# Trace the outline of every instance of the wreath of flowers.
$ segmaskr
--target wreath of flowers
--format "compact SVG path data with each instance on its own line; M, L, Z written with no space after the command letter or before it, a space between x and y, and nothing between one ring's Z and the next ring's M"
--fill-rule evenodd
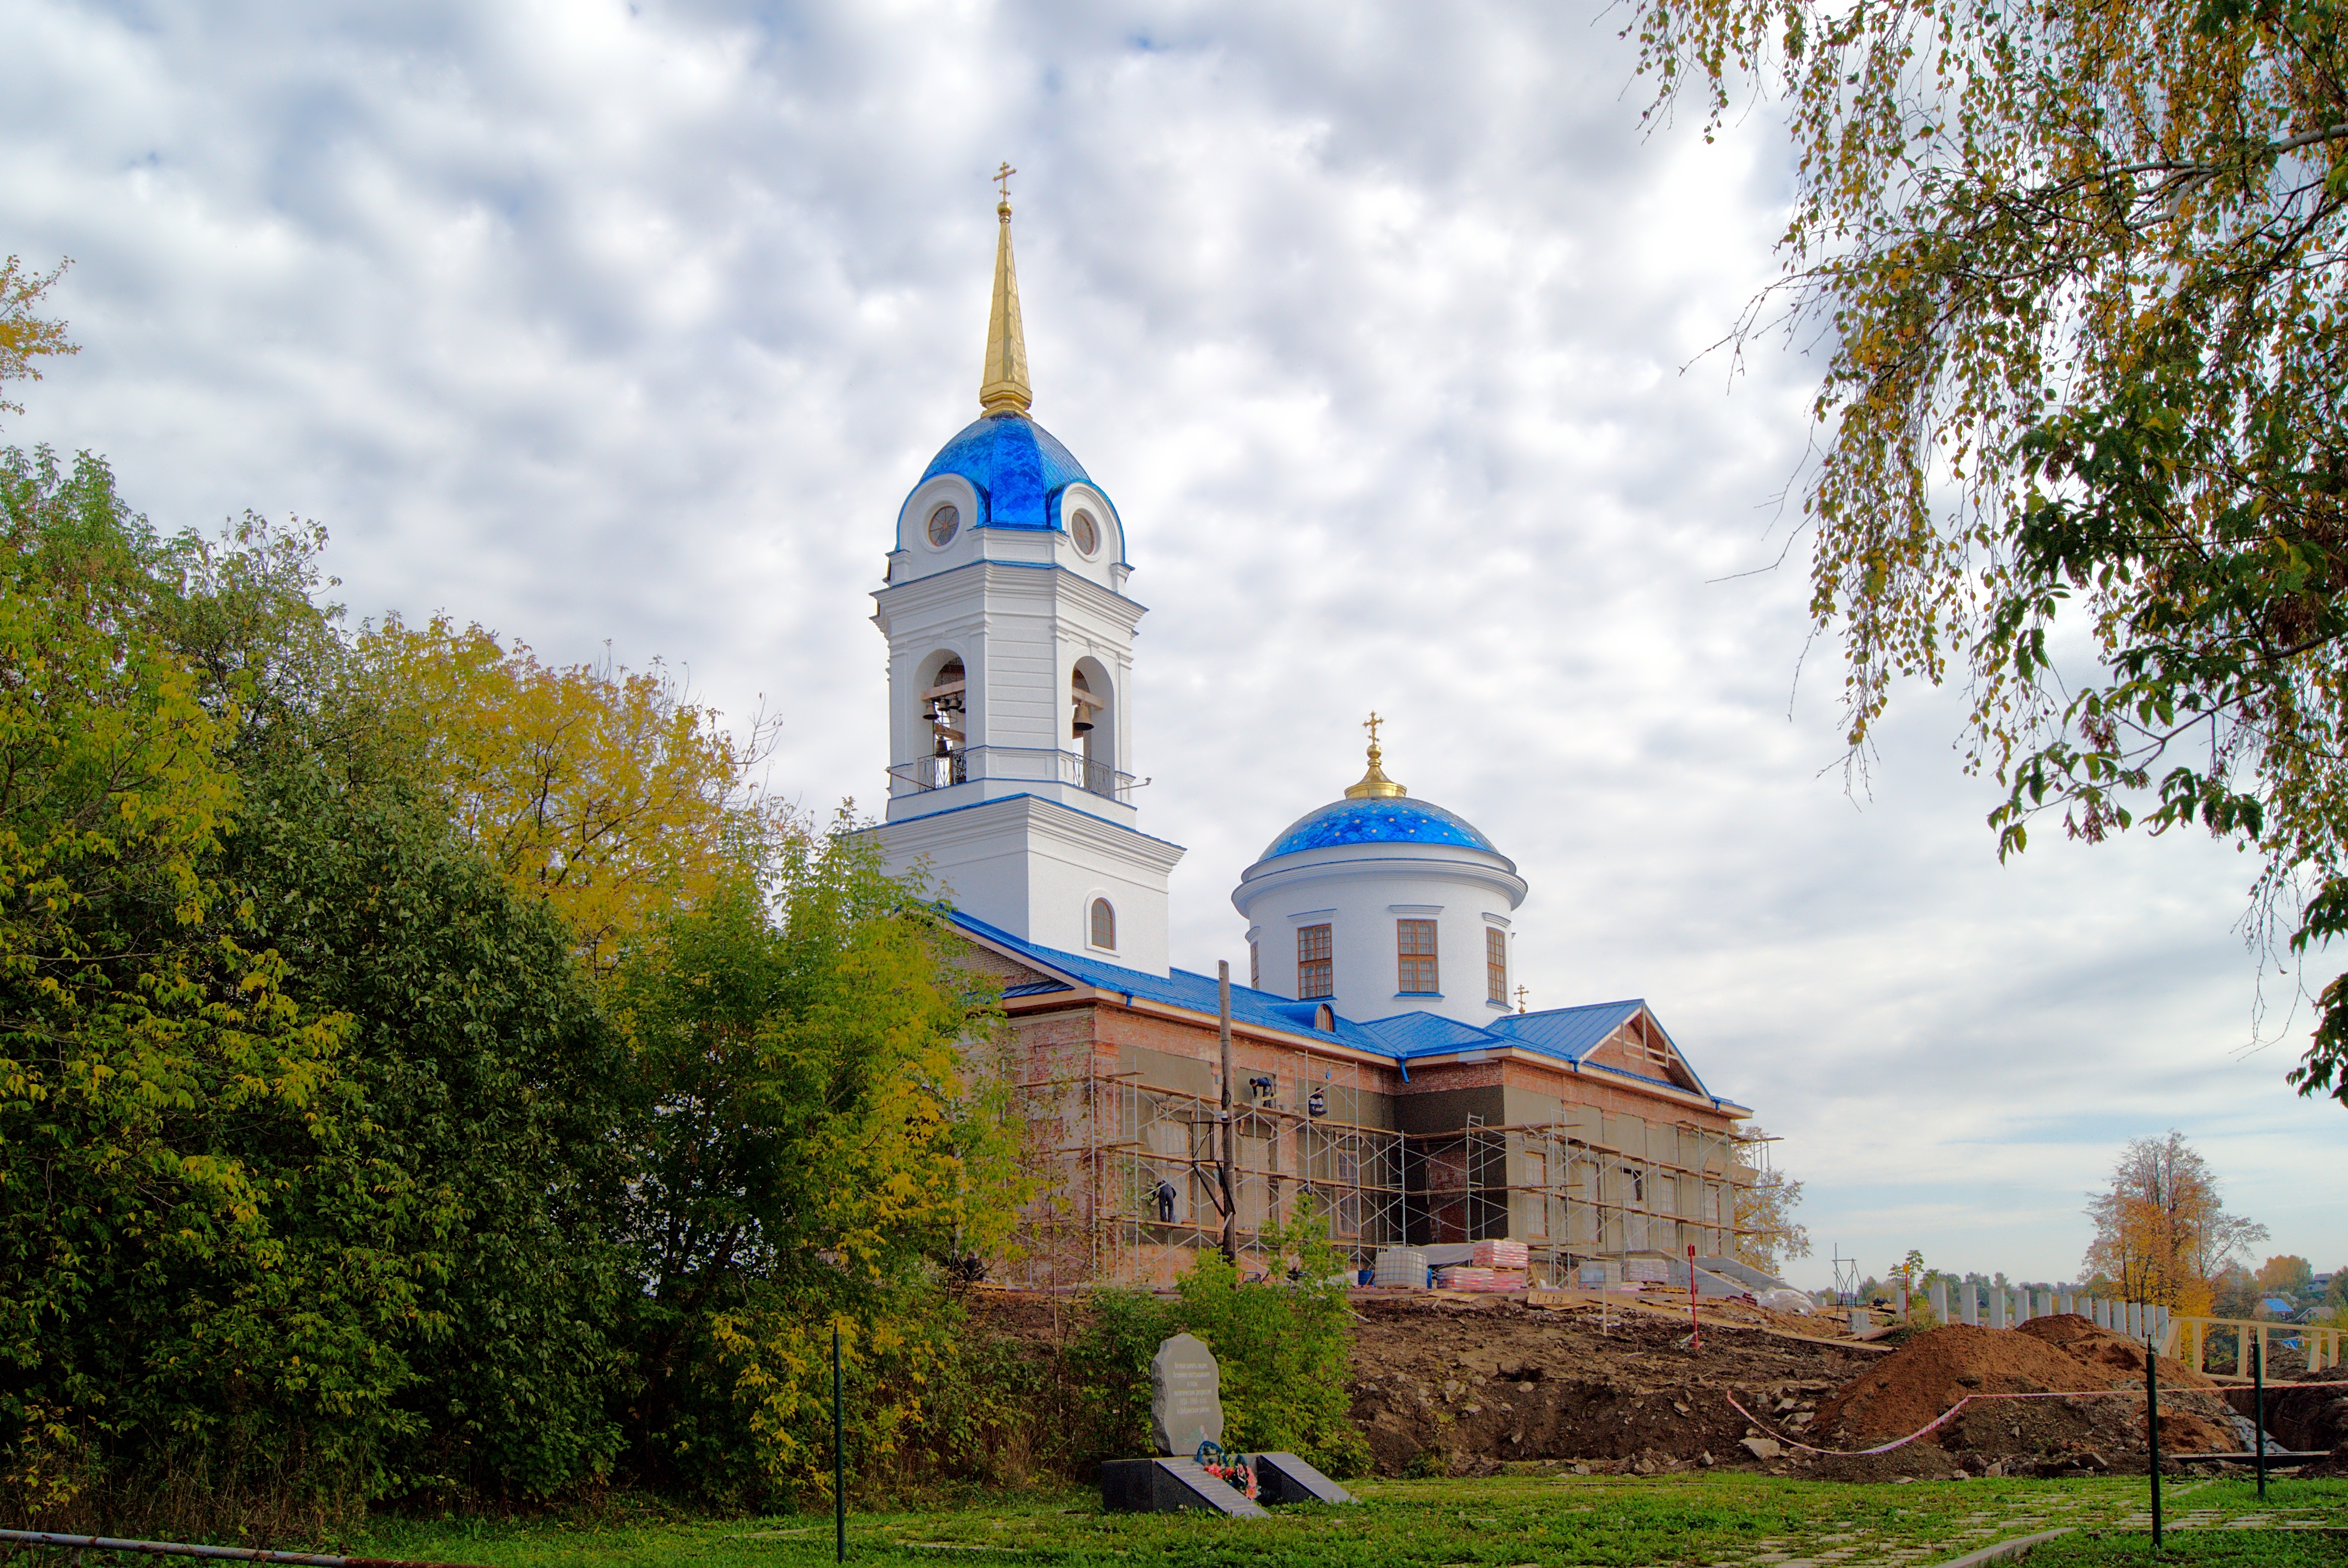
M1254 1469L1241 1453L1228 1453L1212 1439L1201 1440L1195 1456L1199 1463L1208 1473L1224 1480L1251 1501L1258 1497L1258 1483Z

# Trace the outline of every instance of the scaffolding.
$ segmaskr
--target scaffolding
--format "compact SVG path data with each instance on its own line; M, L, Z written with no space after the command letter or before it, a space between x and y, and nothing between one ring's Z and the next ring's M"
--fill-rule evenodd
M1704 1256L1734 1251L1738 1191L1757 1174L1736 1158L1736 1146L1756 1140L1686 1119L1661 1123L1568 1105L1550 1122L1491 1126L1471 1114L1458 1130L1413 1133L1360 1119L1368 1096L1362 1068L1297 1051L1278 1070L1246 1080L1231 1110L1238 1253L1258 1268L1271 1266L1269 1240L1307 1194L1351 1268L1370 1268L1379 1248L1515 1238L1528 1244L1534 1280L1553 1286L1586 1283L1585 1267L1609 1284L1643 1274L1635 1260L1680 1259L1690 1243ZM1047 1191L1032 1206L1019 1257L1008 1266L1019 1284L1170 1283L1197 1252L1220 1246L1220 1092L1148 1082L1144 1071L1107 1068L1086 1042L1071 1041L1061 1053L1036 1052L1017 1091Z

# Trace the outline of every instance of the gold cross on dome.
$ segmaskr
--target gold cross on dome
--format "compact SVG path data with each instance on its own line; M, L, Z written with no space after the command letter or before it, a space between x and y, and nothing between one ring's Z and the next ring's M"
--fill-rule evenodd
M1526 1012L1525 1002L1528 995L1528 988L1520 984L1516 989L1516 996L1518 1003L1518 1011L1520 1016Z
M1008 179L1019 171L1004 160L1000 165L997 174L991 177L998 185L1002 201L1007 205L1008 201Z
M1362 726L1369 732L1370 743L1374 748L1377 745L1379 727L1384 721L1373 709L1368 718Z

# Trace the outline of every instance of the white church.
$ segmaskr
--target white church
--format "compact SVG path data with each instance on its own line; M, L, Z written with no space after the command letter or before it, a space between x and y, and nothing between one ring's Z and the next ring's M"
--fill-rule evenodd
M998 205L999 234L978 418L941 448L901 506L874 618L889 643L890 796L876 836L893 872L924 866L981 966L1002 979L1026 1112L1056 1150L1064 1174L1045 1242L1020 1266L1038 1281L1167 1280L1224 1229L1218 1171L1222 1010L1217 976L1174 967L1169 952L1167 882L1183 849L1147 831L1135 803L1136 728L1129 696L1140 605L1126 593L1138 552L1110 496L1034 418L1006 198ZM1739 1191L1751 1181L1734 1128L1750 1110L1711 1091L1645 1001L1632 998L1528 1013L1512 1005L1511 949L1527 886L1515 863L1468 820L1385 777L1374 721L1365 773L1275 832L1231 894L1245 930L1250 973L1229 986L1240 1244L1291 1216L1303 1193L1365 1267L1377 1248L1406 1244L1462 1262L1481 1240L1524 1242L1539 1275L1640 1274L1684 1256L1732 1253Z

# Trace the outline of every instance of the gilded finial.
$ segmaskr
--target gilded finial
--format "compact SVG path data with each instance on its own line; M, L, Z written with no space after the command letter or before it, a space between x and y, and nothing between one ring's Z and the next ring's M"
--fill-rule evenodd
M1012 209L1008 197L1008 179L1018 171L1004 160L994 179L1001 191L998 203L999 236L984 367L979 397L983 412L987 415L1025 414L1032 404L1010 231Z
M1526 1000L1529 995L1528 987L1520 984L1516 989L1515 993L1518 1004L1517 1011L1519 1016L1524 1015L1526 1011Z
M1347 799L1403 797L1407 793L1405 787L1385 777L1380 766L1382 752L1378 740L1378 730L1384 720L1373 710L1364 726L1370 737L1367 751L1368 768L1363 779L1344 790Z

